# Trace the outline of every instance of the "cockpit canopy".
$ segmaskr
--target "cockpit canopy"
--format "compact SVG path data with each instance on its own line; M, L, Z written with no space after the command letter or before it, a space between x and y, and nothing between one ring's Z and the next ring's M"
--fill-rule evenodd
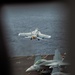
M38 60L35 64L36 65L38 65L43 63L47 60L43 59Z

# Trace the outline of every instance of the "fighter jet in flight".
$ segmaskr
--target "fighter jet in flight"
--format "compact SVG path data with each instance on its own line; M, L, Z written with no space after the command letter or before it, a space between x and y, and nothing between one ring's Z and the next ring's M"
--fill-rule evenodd
M31 40L34 39L38 39L39 40L47 38L51 38L51 36L49 35L42 34L38 29L37 27L34 31L27 33L19 33L18 36L24 36L26 38L30 38Z
M54 67L56 67L64 65L68 65L68 63L64 62L63 63L62 57L59 51L57 50L55 50L55 54L53 58L53 60L40 59L42 58L40 56L36 57L34 64L26 70L26 72L31 71L36 71L45 72L49 72L48 68L47 71L45 68L45 70L41 67L43 66L48 67L50 69Z

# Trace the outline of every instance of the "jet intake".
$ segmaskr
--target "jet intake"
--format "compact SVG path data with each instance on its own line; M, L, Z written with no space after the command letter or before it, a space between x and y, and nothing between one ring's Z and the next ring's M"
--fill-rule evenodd
M37 37L36 36L32 36L32 39L36 39Z

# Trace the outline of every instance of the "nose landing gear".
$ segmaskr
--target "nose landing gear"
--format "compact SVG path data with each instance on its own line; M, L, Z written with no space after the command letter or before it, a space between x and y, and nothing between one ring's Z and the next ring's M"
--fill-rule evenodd
M38 40L40 40L39 38Z
M32 40L32 38L29 39Z

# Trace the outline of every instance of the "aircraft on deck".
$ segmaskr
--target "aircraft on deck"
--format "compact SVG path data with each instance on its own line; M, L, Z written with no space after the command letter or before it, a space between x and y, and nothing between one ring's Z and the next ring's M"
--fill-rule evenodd
M60 67L53 67L53 69L51 75L70 75L70 73L61 72L60 69Z
M53 58L53 60L40 59L42 58L39 56L36 57L35 60L34 64L26 70L26 72L30 71L34 71L45 72L46 73L50 71L48 69L52 70L51 69L54 67L58 67L59 65L59 67L63 65L69 65L69 64L63 61L62 58L62 57L59 51L57 50L55 50L55 54ZM45 68L44 70L42 66L47 67L49 68L46 70Z
M27 33L19 33L18 36L24 36L26 38L30 38L31 40L34 39L38 39L39 40L47 38L51 38L51 36L49 35L42 34L38 29L37 27L34 31Z

